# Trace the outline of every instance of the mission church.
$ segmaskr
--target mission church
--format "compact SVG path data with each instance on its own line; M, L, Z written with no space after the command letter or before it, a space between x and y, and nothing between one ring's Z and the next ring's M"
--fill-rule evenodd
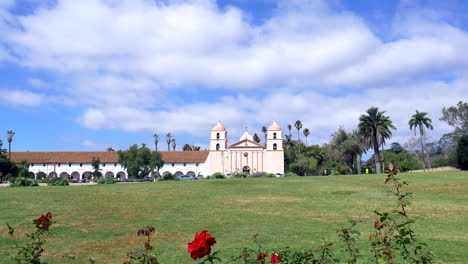
M214 173L219 172L227 175L242 172L253 174L258 172L279 173L284 173L284 161L283 136L281 127L274 120L267 130L265 145L255 142L250 134L246 130L237 143L229 144L228 139L228 132L219 120L216 125L211 129L209 151L161 151L164 165L158 172L154 172L151 176L155 177L161 175L165 172L170 172L176 176L187 175L198 177L205 177ZM12 161L19 162L26 160L30 166L30 178L37 178L39 172L43 172L49 178L60 177L77 181L84 179L89 179L93 170L92 165L93 158L100 158L100 168L103 175L115 177L122 181L128 178L127 172L118 161L118 153L113 151L102 151L100 152L12 152Z

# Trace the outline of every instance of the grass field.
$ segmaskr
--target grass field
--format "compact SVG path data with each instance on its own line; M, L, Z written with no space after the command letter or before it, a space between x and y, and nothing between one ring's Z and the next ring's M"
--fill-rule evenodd
M395 199L387 193L389 186L383 185L385 175L366 175L362 176L344 176L214 180L82 186L21 188L0 188L0 263L11 263L5 254L11 246L5 223L11 223L22 235L33 230L31 223L32 219L50 210L55 216L56 224L53 228L54 233L46 246L46 258L51 264L67 262L64 256L71 255L94 257L99 263L122 263L128 250L143 244L142 238L136 236L136 230L151 225L156 227L156 247L161 253L162 263L194 263L186 252L186 244L192 240L194 233L207 229L216 237L218 242L213 249L221 249L225 257L233 255L245 246L253 246L250 235L258 233L267 248L290 246L299 250L317 246L323 241L337 241L337 230L350 219L361 221L356 228L361 231L361 245L368 244L368 238L374 217L373 210L392 210ZM409 213L423 218L414 226L420 238L429 244L439 263L468 263L468 172L399 174L410 183L409 190L414 193Z

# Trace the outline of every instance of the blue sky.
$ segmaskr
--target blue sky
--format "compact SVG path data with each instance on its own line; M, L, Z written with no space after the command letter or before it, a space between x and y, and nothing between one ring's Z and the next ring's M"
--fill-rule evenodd
M178 149L185 143L208 146L209 129L220 119L227 129L231 143L236 141L246 127L253 134L276 119L283 128L299 119L311 132L309 144L323 144L339 126L352 130L357 126L358 118L368 107L375 105L386 111L397 127L392 141L407 142L413 135L406 124L415 110L428 112L436 128L428 134L433 141L451 129L440 120L441 109L468 100L468 17L468 3L463 0L411 0L389 1L361 0L297 0L285 1L263 0L176 0L84 0L80 1L0 0L0 110L3 114L0 124L0 138L5 140L7 130L15 130L14 151L103 150L107 147L125 148L134 143L152 144L152 133L172 133L177 140Z

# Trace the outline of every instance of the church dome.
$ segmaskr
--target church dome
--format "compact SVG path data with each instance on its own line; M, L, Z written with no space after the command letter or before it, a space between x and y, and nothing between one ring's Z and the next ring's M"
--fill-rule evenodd
M277 124L275 120L274 120L272 124L268 127L268 131L280 131L282 130L280 126Z
M225 131L225 127L222 125L220 121L218 121L216 125L212 128L212 131Z

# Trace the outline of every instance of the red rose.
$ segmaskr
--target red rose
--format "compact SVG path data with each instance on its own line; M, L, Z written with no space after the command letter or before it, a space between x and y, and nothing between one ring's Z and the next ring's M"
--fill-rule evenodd
M258 255L258 259L257 257L256 262L258 262L263 261L261 260L265 258L268 257L268 255L263 253L259 253Z
M51 221L48 217L44 216L42 216L38 218L33 222L35 222L36 228L43 230L48 230L49 227L51 223Z
M211 235L207 234L208 230L203 230L200 234L196 233L195 236L194 240L192 242L188 243L188 253L190 253L192 259L196 259L201 258L211 253L211 246L215 244L216 242L215 238Z
M278 253L274 252L272 252L271 259L271 263L277 263L281 262L280 255Z

